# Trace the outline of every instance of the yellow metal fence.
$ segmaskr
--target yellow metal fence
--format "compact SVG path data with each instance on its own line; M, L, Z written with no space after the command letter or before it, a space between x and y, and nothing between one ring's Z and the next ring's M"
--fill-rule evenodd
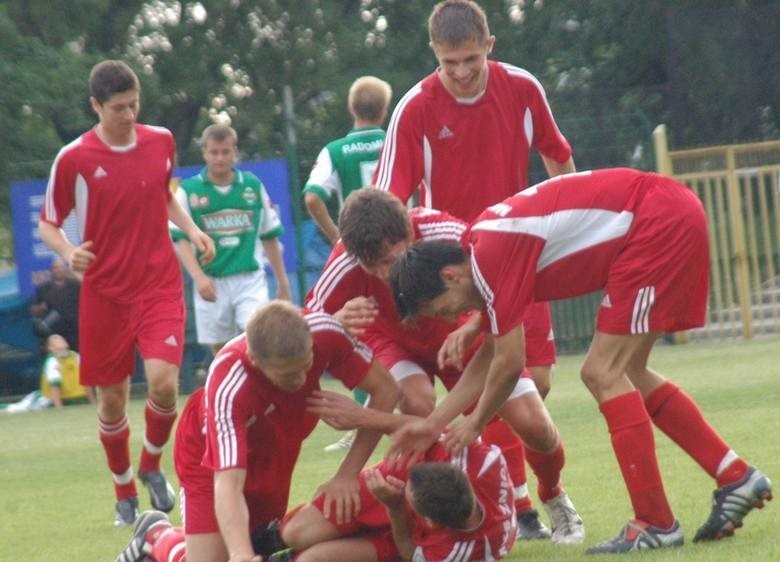
M756 143L669 151L664 126L660 125L653 132L658 172L674 177L690 186L702 201L708 217L711 271L710 280L709 323L702 329L690 333L695 338L717 339L739 337L750 338L757 334L780 333L780 140Z

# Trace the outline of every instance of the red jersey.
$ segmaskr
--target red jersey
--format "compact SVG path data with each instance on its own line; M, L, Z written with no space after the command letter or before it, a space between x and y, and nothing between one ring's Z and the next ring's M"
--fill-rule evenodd
M535 300L544 301L571 298L604 288L612 264L632 235L635 214L648 193L657 187L657 175L626 168L619 168L559 176L543 182L490 207L475 220L464 239L470 253L474 280L486 304L486 312L492 334L503 335L521 323L526 307Z
M416 85L400 100L391 117L385 142L374 178L376 187L392 192L405 202L419 186L422 206L445 211L470 222L485 208L528 186L529 153L531 148L559 162L565 162L571 155L570 146L558 129L540 83L528 71L503 63L488 61L488 77L486 91L475 100L458 100L447 91L435 71Z
M371 351L363 344L352 338L334 318L320 312L309 312L304 315L312 333L314 362L308 373L304 386L295 392L286 392L274 386L247 358L247 342L243 335L232 340L216 356L211 366L204 397L206 445L203 461L204 466L213 470L244 468L247 472L244 490L248 504L255 498L275 497L281 506L267 506L269 512L284 513L292 474L303 440L315 429L319 416L306 411L306 398L319 388L320 377L326 370L351 390L367 375L372 361Z
M175 144L172 134L167 129L138 124L135 128L137 137L133 144L123 147L113 147L104 143L93 128L61 149L53 164L40 219L59 227L75 208L82 240L94 242L92 250L97 256L85 273L84 281L101 294L118 302L131 302L138 296L149 297L180 294L182 285L180 270L168 230L168 202L171 196L169 186L175 155Z
M307 295L305 307L312 310L319 310L333 314L342 308L347 301L359 296L373 298L380 312L374 322L367 327L362 339L373 347L375 343L389 339L410 352L422 357L435 359L439 348L446 337L458 325L439 318L419 318L415 326L404 325L396 309L391 289L388 284L363 269L356 258L345 250L340 240L334 247L319 278ZM445 240L460 242L466 227L465 223L445 213L423 208L409 210L414 240Z
M508 554L515 542L517 530L513 486L504 457L498 447L477 442L453 456L438 443L427 452L425 460L430 461L448 462L458 467L467 475L483 513L483 520L477 528L466 531L460 531L445 527L432 528L409 509L413 520L412 541L416 547L413 560L429 562L451 561L456 562L499 560Z

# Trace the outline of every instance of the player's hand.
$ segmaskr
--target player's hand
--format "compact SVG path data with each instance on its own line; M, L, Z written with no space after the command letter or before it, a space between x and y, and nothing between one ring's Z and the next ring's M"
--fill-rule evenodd
M250 556L238 555L231 555L228 562L263 562L263 558L259 555Z
M480 426L475 420L474 416L470 415L465 417L459 422L451 426L444 437L444 444L448 451L455 453L459 452L477 439L484 429L484 427Z
M336 475L330 480L321 485L317 490L315 497L324 493L324 500L323 515L327 518L331 517L332 510L335 510L336 524L342 524L349 523L352 519L360 511L360 503L359 484L356 478Z
M206 274L196 280L195 283L198 293L205 301L211 302L215 302L217 298L217 293L216 286L212 278L208 277Z
M195 246L199 254L199 262L203 265L208 265L213 259L216 253L214 241L200 229L197 229L188 235L190 240Z
M408 422L391 434L391 443L386 453L385 458L392 470L399 470L411 465L422 457L425 452L438 439L438 432L430 426L426 419Z
M79 274L83 274L91 263L96 259L96 255L92 251L93 245L93 241L86 241L79 246L73 248L67 260L72 270Z
M388 507L392 508L403 505L404 497L405 482L391 475L384 476L377 468L369 468L364 471L366 485L370 492L381 502Z
M466 352L479 334L479 318L475 314L476 321L470 318L468 321L448 335L439 350L437 356L437 361L439 369L444 369L449 366L455 367L459 370L464 370L463 359Z
M362 335L365 331L365 327L371 324L379 314L379 309L374 299L360 296L352 299L344 304L342 308L333 315L338 320L339 320L349 333L354 336Z
M335 429L344 431L357 428L360 424L361 418L364 412L363 407L352 398L338 393L322 390L318 390L313 392L311 396L307 397L307 406L306 410L317 415L326 423Z

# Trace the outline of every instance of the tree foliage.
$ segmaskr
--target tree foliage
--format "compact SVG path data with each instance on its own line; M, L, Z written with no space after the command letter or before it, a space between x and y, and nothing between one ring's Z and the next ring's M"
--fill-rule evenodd
M427 24L431 3L390 0L55 0L44 2L7 0L0 4L0 139L7 158L0 163L0 207L7 205L7 185L11 179L44 175L57 149L95 122L87 102L86 77L91 64L103 58L125 58L138 70L143 84L142 120L169 126L177 136L181 164L200 162L195 140L204 126L215 121L230 121L239 132L244 159L286 155L285 90L292 93L301 170L307 170L321 145L350 127L345 98L349 84L359 75L374 74L391 82L395 100L436 65L428 45ZM578 164L603 165L627 163L628 156L604 151L607 145L629 146L648 131L617 124L615 115L645 115L648 123L668 123L676 146L776 137L780 128L780 59L775 44L780 21L780 6L759 0L662 0L654 2L555 0L482 0L497 41L493 57L526 68L542 80L556 116L573 143Z

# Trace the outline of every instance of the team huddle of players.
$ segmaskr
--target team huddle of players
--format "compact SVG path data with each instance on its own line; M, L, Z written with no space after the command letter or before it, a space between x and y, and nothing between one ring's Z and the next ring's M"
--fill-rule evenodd
M261 182L235 169L236 138L230 127L210 127L204 135L205 170L173 198L168 189L176 150L169 130L137 124L140 88L133 70L117 60L99 63L90 74L90 95L99 125L62 149L54 164L40 220L40 237L84 276L81 300L82 383L97 387L100 436L116 490L116 524L135 524L133 537L117 561L283 561L497 560L507 555L517 539L549 538L556 544L582 544L586 529L563 485L564 445L544 404L556 351L547 301L604 290L594 337L580 374L605 419L635 515L616 537L589 547L589 554L681 546L684 536L664 493L652 438L655 424L717 481L710 514L693 541L729 537L749 512L771 498L771 480L728 447L684 391L646 365L657 336L704 324L708 286L707 233L703 207L689 189L669 178L626 168L575 173L571 148L557 127L540 83L524 69L487 59L494 45L483 10L469 0L445 0L434 7L429 20L430 43L440 67L403 95L390 118L386 139L379 127L385 118L391 90L381 79L362 79L349 96L356 129L323 149L305 190L307 206L334 247L302 310L283 300L238 302L265 280L252 248L259 234L280 286L280 297L290 297L276 238L281 230ZM173 222L180 258L197 285L197 329L217 351L204 387L189 397L176 429L174 453L184 526L173 527L165 514L174 508L174 493L160 469L160 456L174 426L183 337L182 281L168 229ZM320 486L311 502L287 511L292 475L303 442L319 420L357 433L335 475ZM149 491L153 510L141 514L129 450L128 385L136 345L144 359L149 395L145 410L146 429L138 476ZM349 388L364 392L363 404L319 388L320 377L326 371ZM549 531L533 509L525 481L526 461L537 477L537 494L551 522ZM530 149L538 150L551 179L528 188ZM85 243L72 245L59 226L75 209ZM364 467L383 433L393 436L386 460L368 469ZM335 195L342 206L337 224L329 219L323 203ZM433 377L439 377L449 394L437 405ZM223 325L237 322L244 331L234 338ZM416 191L420 206L406 207Z

